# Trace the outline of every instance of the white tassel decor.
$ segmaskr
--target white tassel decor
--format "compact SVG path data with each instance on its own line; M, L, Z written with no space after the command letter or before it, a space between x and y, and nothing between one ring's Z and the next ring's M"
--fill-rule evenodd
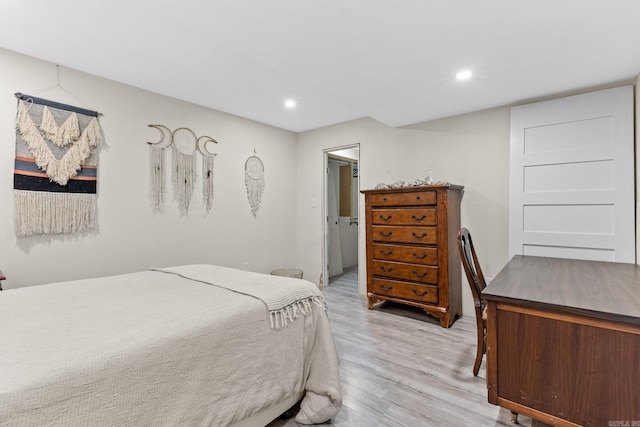
M15 207L14 218L17 236L27 236L37 234L65 234L95 230L97 222L96 211L97 203L96 194L91 194L14 190L14 199Z
M203 203L205 207L207 213L209 213L211 209L214 196L214 162L215 156L203 155L202 165L203 183Z
M174 144L173 149L173 162L172 160L174 195L178 203L181 215L187 215L188 209L195 183L196 178L195 167L195 153L191 154L185 154L178 150Z
M151 161L150 168L150 192L152 208L154 213L161 212L164 201L165 185L164 173L165 169L164 149L152 145L150 148L150 157Z

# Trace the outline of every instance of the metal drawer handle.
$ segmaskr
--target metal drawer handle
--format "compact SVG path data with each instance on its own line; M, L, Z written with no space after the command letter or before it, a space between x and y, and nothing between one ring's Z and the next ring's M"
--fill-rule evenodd
M394 287L390 285L388 286L386 286L382 284L381 283L380 288L385 291L389 291Z
M387 233L379 232L379 234L383 237L389 237L393 234L392 233L391 231Z
M380 268L383 272L388 273L392 271L394 269L391 267L387 267L381 266Z
M427 236L427 233L422 233L422 235L420 236L417 235L416 232L412 232L412 236L416 238L421 239Z
M391 219L392 217L392 215L388 215L387 217L382 216L384 215L379 215L380 219L385 220L383 221L387 221Z
M420 200L421 196L416 196L416 200Z
M385 197L383 197L383 201L387 201L387 198Z
M415 215L415 214L412 214L412 219L416 221L422 221L428 216L424 214L419 218Z
M413 252L412 254L415 258L419 259L423 259L426 258L427 254L426 253L421 255L416 254L418 253Z
M426 290L424 290L420 292L416 291L418 290L414 288L413 291L413 293L417 296L421 297L426 295L429 292Z
M426 275L427 277L428 271L425 271L425 272L421 274L419 273L415 270L413 270L413 274L418 277L420 278L424 278Z
M390 251L386 252L382 249L381 248L380 253L383 256L387 256L392 254L393 252L393 250L388 250Z

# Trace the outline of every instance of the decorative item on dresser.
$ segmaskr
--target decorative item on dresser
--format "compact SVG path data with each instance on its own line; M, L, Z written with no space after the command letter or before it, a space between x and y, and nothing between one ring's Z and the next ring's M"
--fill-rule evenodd
M2 291L2 281L6 280L6 278L0 269L0 291Z
M450 327L458 316L462 316L460 259L456 244L456 235L460 227L460 205L464 186L447 184L417 186L387 189L364 190L366 209L367 296L369 309L379 302L390 301L423 308L427 313L439 319L442 327Z

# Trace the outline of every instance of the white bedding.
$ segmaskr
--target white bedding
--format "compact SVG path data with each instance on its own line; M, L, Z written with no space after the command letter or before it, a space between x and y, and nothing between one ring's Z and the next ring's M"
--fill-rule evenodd
M258 299L215 286L158 271L149 271L118 276L22 288L0 292L0 426L227 426L304 390L306 394L300 421L323 422L317 417L330 418L340 409L341 399L337 357L326 313L313 303L311 315L301 316L279 330L272 329L264 303Z
M319 289L308 281L288 280L281 277L245 271L213 265L203 264L195 264L168 268L152 269L158 271L174 274L214 286L221 287L259 299L265 304L270 316L271 327L277 329L287 326L288 322L296 319L298 315L311 314L311 303L325 308L324 299Z

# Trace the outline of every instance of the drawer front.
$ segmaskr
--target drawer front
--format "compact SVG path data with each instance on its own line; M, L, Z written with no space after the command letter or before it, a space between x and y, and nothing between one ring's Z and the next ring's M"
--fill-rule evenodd
M433 247L409 246L390 245L378 244L373 244L372 247L374 259L390 261L408 262L408 263L428 265L437 265L438 261L437 248Z
M438 283L438 267L383 261L374 260L372 263L372 275L375 276L414 281L416 282L436 284Z
M394 193L376 194L371 194L371 206L408 206L431 205L435 205L437 199L435 191L423 191L419 192Z
M421 226L425 225L432 226L437 225L437 212L436 208L405 208L403 209L373 209L372 214L373 214L372 223L375 225L414 225Z
M438 303L438 290L437 286L406 283L398 281L382 279L373 279L368 291L375 294L392 297L436 304Z
M394 242L403 243L426 244L436 245L437 241L437 227L417 227L395 226L372 226L372 240L375 242Z

